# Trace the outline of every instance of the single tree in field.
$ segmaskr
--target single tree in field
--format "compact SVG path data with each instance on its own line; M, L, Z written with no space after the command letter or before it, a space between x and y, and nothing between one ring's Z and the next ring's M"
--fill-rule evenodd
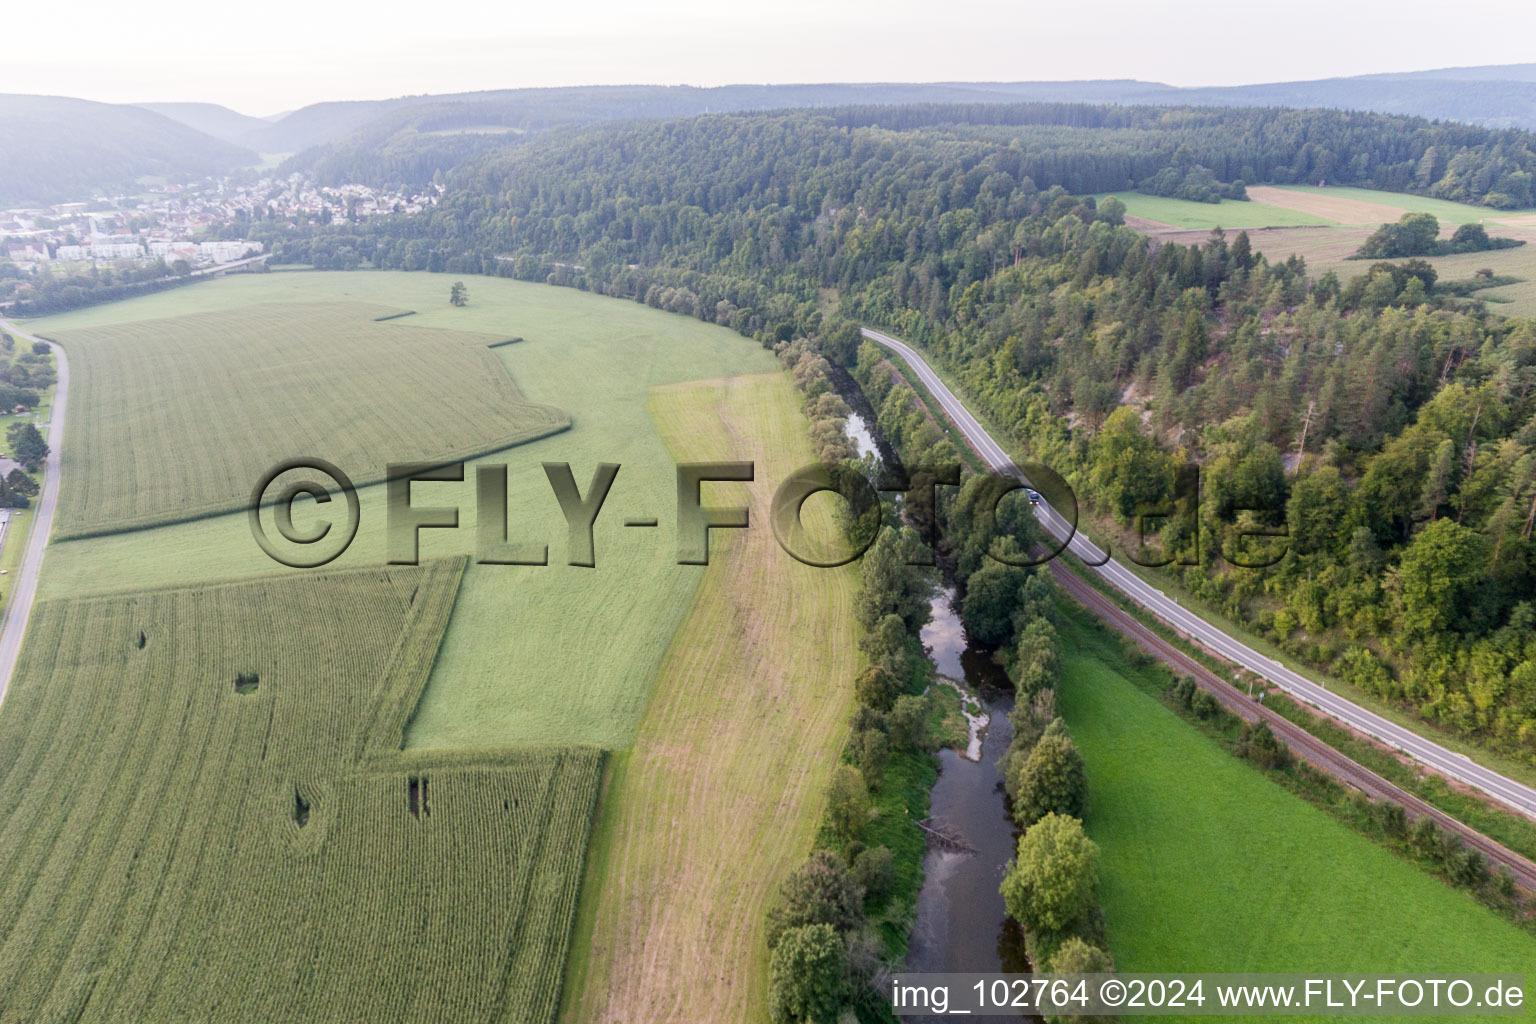
M1009 862L1004 880L1000 888L1008 913L1027 928L1047 932L1059 932L1094 909L1097 899L1099 847L1087 837L1079 820L1073 817L1052 813L1045 816L1027 830L1019 842L1016 858Z
M450 303L455 307L465 307L468 303L468 297L466 285L461 281L457 281L452 285L450 293Z
M769 1014L775 1024L835 1024L842 1010L845 997L847 960L844 940L830 925L815 924L789 930L774 951L770 963Z

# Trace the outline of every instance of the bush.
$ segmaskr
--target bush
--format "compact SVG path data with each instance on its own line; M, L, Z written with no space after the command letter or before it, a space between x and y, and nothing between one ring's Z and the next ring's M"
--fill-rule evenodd
M925 697L905 695L897 698L889 717L889 730L892 743L897 746L917 750L926 749L928 743L927 730L928 702Z
M1434 821L1427 816L1418 819L1412 831L1411 842L1415 850L1421 855L1437 861L1443 861L1447 853L1447 840Z
M1068 736L1048 730L1025 760L1014 759L1005 783L1013 802L1013 814L1016 822L1026 829L1051 812L1081 818L1086 800L1087 782L1083 759Z
M854 733L850 745L854 763L862 774L868 787L879 790L884 780L884 772L890 756L890 743L887 734L874 728Z
M849 931L862 922L863 889L840 859L829 851L819 850L813 853L809 860L794 871L781 884L777 900L768 911L766 926L769 949L774 949L789 930L808 925L827 925L840 932Z
M775 1024L836 1024L846 998L847 957L844 939L828 925L818 924L789 929L774 950L770 963L769 1014Z
M1452 855L1447 865L1454 880L1465 887L1479 890L1489 879L1489 867L1483 856L1477 851L1471 849L1463 848Z
M1265 769L1287 769L1292 765L1294 758L1289 748L1275 737L1268 725L1263 720L1244 725L1238 744L1238 751L1242 756Z
M885 668L877 665L871 665L863 670L855 680L855 695L860 704L881 712L890 711L901 689L900 684L896 677Z
M852 860L852 877L865 890L865 899L868 903L878 905L888 897L896 879L892 852L885 846L876 846L860 851Z
M1384 833L1391 837L1401 839L1408 834L1409 828L1405 810L1401 805L1387 800L1382 800L1375 803L1373 807L1373 814Z
M1221 711L1221 705L1217 698L1209 692L1204 690L1198 690L1192 697L1190 707L1193 713L1202 720L1212 720L1218 717Z
M1183 676L1172 687L1170 693L1175 702L1187 709L1191 708L1193 699L1198 689L1195 680L1189 676Z

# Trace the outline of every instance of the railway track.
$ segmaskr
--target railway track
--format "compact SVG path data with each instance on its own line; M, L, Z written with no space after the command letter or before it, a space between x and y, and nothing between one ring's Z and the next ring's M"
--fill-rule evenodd
M1492 865L1506 868L1520 887L1536 893L1536 864L1507 848L1363 766L1274 711L1254 701L1198 661L1164 639L1090 585L1057 559L1049 563L1057 584L1091 612L1137 643L1140 647L1181 674L1191 676L1199 687L1213 694L1230 711L1247 722L1262 720L1293 753L1318 769L1374 799L1384 799L1401 805L1412 821L1426 816L1465 845L1481 853Z

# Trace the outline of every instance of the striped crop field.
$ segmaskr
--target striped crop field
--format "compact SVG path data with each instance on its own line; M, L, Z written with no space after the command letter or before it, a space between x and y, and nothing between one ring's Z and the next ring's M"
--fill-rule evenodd
M402 750L404 731L426 679L458 588L463 559L439 559L421 565L314 573L43 602L37 606L14 686L0 713L0 1017L7 1021L344 1021L549 1022L555 1012L602 759L594 748L463 749L431 756Z
M66 346L76 380L62 447L64 479L54 537L67 539L148 527L240 509L263 472L286 458L315 454L344 467L358 485L383 479L387 462L454 462L559 432L571 424L565 411L524 400L491 347L509 337L414 325L409 318L381 320L404 311L369 302L270 303L106 326L49 331L47 335Z

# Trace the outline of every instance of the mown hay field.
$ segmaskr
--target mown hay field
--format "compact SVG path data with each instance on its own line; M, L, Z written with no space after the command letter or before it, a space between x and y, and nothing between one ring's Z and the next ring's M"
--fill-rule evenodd
M1491 229L1504 222L1520 223L1536 210L1503 210L1412 194L1342 186L1289 185L1272 187L1256 187L1249 190L1252 199L1325 218L1334 223L1375 226L1385 222L1394 222L1407 212L1430 212L1444 225L1455 226L1466 223L1484 223Z
M777 360L760 346L722 327L571 289L486 278L469 280L470 306L457 310L447 303L450 280L439 274L359 273L281 273L236 277L49 319L35 328L52 334L87 325L104 326L111 309L124 324L181 313L213 313L275 302L359 301L416 309L417 315L381 327L411 324L526 340L489 350L527 399L569 412L573 426L563 432L469 461L464 482L419 484L413 488L418 504L459 506L460 528L421 532L422 557L474 554L477 524L475 473L480 464L507 464L510 539L549 544L548 566L469 565L428 689L407 736L411 748L441 748L467 744L580 743L619 749L631 743L668 646L687 614L702 573L697 567L676 565L674 460L646 406L651 388L692 380L778 372ZM52 544L41 584L44 598L271 573L278 567L257 548L243 512L161 527ZM596 569L568 566L566 524L540 463L545 461L569 462L583 494L598 462L622 465L595 527ZM356 541L330 568L376 565L386 561L384 486L360 487L361 525ZM625 529L630 516L659 518L658 529ZM318 436L304 450L325 455L329 439ZM333 457L341 468L357 476L355 465ZM197 438L172 438L163 443L185 446Z
M0 1020L548 1022L555 1010L600 771L600 753L590 748L480 749L429 757L400 750L404 729L438 645L458 587L463 560L444 559L414 567L328 572L44 602L37 606L14 684L0 716Z
M633 748L612 756L589 861L561 1019L574 1023L696 1021L766 1022L767 958L762 925L767 902L782 878L808 854L831 771L845 737L858 655L852 604L857 588L857 564L824 570L802 565L780 549L766 520L771 496L790 471L814 462L797 391L782 373L653 389L651 409L677 461L753 460L757 471L753 483L706 483L705 504L749 507L750 529L713 531L710 559L691 610L668 651ZM808 500L804 519L813 538L831 538L830 497Z
M401 309L353 302L254 304L243 308L48 333L66 347L74 376L74 394L62 444L62 489L55 535L63 539L151 526L242 508L260 474L286 458L316 454L345 467L358 484L383 479L388 462L440 462L498 450L566 429L570 419L558 408L525 401L489 345L508 338L416 326L409 319L381 322Z
M1277 972L1312 964L1340 973L1411 973L1439 963L1467 972L1526 972L1536 960L1536 938L1294 795L1217 746L1132 680L1152 670L1128 665L1116 641L1074 606L1063 634L1066 654L1059 691L1060 707L1086 762L1090 799L1084 825L1101 849L1101 895L1110 950L1120 971Z

